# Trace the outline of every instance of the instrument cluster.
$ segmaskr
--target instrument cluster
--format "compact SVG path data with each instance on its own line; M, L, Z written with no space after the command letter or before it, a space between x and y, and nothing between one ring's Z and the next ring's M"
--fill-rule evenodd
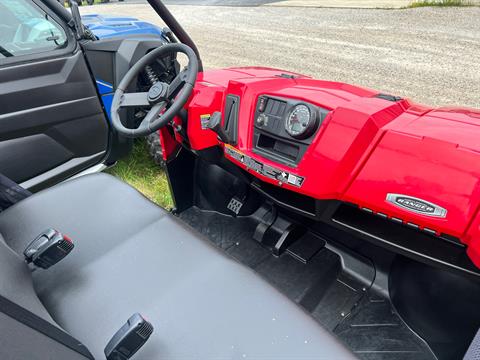
M255 113L254 130L254 140L253 149L256 153L280 163L291 166L296 166L300 160L329 111L308 103L292 99L261 95L258 99Z

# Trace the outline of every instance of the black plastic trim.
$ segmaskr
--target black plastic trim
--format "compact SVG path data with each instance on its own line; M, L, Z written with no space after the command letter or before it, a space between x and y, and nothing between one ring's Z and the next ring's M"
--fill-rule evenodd
M424 233L414 228L395 223L359 209L352 205L348 204L340 204L330 220L330 222L338 227L360 236L367 241L374 243L395 252L425 263L449 269L479 279L480 277L480 270L471 262L466 253L465 248L462 244L456 243Z
M230 144L236 146L238 141L238 124L240 101L240 97L235 95L226 95L225 106L223 114L224 114L224 126L225 132L230 140Z
M398 102L404 99L401 97L388 94L381 93L374 96L377 98L378 98L393 102Z
M36 192L49 187L63 180L65 180L81 171L87 167L92 166L100 162L105 156L106 152L104 151L94 155L78 158L74 158L48 171L26 181L20 184L24 188L30 190L28 191Z
M283 189L279 187L255 180L250 184L253 189L261 194L268 199L272 201L277 205L301 215L311 218L317 218L317 209L316 202L313 198ZM298 205L291 205L296 204Z

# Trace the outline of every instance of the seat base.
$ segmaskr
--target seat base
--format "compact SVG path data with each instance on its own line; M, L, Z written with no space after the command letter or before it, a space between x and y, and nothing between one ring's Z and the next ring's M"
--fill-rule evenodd
M151 203L133 189L108 175L98 174L79 178L34 195L0 214L0 230L9 246L19 253L33 237L46 228L54 227L74 238L76 247L69 256L47 271L35 271L34 283L41 300L55 321L86 345L96 357L103 358L103 348L113 334L133 312L141 312L155 327L154 334L138 354L137 359L217 358L240 359L248 358L303 359L355 359L350 352L306 313L250 270L225 255L176 218Z

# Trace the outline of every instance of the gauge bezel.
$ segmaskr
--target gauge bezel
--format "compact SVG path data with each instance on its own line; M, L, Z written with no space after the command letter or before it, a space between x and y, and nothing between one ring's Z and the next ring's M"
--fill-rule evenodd
M301 140L310 137L315 132L317 128L318 118L315 110L309 105L305 103L297 103L289 110L285 119L284 128L286 133L293 138ZM309 121L305 129L300 133L296 134L292 134L289 130L289 122L292 115L296 109L301 106L305 107L309 110L310 117Z

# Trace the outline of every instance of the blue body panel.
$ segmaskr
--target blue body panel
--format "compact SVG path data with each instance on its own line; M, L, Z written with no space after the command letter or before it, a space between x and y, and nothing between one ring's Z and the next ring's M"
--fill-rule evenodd
M106 112L109 119L111 119L111 108L114 92L113 85L104 81L97 79L96 80L96 85L102 101Z
M114 91L113 89L113 85L104 81L97 79L96 78L96 83L99 94L102 95L110 93Z
M129 35L143 35L147 34L152 35L156 35L159 37L165 37L162 29L154 25L137 19L132 17L108 16L94 14L82 16L82 22L87 27L100 39L104 39L117 37L121 37ZM110 113L114 90L113 85L100 79L96 79L96 85L108 117L110 120Z
M121 37L127 35L137 35L152 34L160 37L164 37L164 34L161 28L148 22L141 21L133 17L109 16L94 14L81 16L83 24L91 30L98 38L102 39L116 37Z

